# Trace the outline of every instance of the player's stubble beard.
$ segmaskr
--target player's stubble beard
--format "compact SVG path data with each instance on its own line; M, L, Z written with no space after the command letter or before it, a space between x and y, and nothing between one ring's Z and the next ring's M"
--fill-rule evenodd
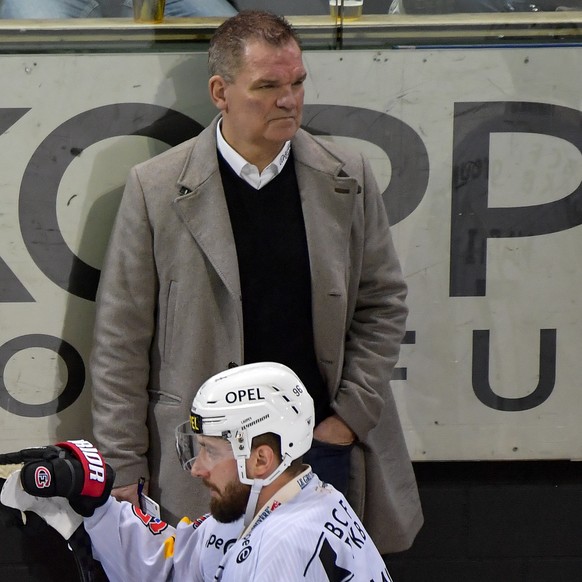
M204 484L210 489L219 493L219 496L212 497L210 501L210 510L213 517L218 521L222 523L230 523L235 521L244 515L250 492L250 486L242 484L238 480L228 483L222 492L205 480L203 480Z

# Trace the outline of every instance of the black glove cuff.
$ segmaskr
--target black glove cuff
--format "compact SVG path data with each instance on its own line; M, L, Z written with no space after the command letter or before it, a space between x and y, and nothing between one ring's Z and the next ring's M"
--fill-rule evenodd
M102 495L96 498L78 494L69 496L68 500L71 507L74 511L84 517L88 517L92 516L96 508L105 504L109 497L112 489L115 478L115 471L107 463L105 466L106 471L105 480L105 484Z

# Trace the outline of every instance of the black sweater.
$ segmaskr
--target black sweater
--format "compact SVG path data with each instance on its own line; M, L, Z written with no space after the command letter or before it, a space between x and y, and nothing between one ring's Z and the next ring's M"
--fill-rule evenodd
M330 414L329 397L318 368L315 355L313 333L310 262L301 203L292 154L279 175L258 191L239 177L219 154L219 165L236 246L241 286L244 329L244 363L271 361L286 364L298 375L314 399L317 424Z

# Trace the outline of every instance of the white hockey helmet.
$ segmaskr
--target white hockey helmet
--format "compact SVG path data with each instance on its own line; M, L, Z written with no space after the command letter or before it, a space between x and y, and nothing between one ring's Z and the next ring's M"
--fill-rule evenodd
M250 457L253 437L269 433L278 435L280 440L282 463L262 484L267 485L282 473L291 463L309 450L312 440L315 416L313 400L296 374L288 367L278 363L263 362L239 366L220 373L207 380L199 389L192 403L190 422L179 426L176 431L178 453L185 468L191 467L196 455L196 435L201 435L224 438L230 442L234 456L237 461L239 480L246 484L253 484L253 479L249 479L246 474L245 460Z

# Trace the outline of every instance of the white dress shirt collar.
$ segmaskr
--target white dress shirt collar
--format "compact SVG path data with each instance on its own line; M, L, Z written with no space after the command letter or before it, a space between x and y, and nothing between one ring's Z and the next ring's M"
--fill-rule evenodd
M285 142L281 150L269 165L260 174L256 165L249 163L237 152L228 144L222 135L221 128L222 119L218 121L217 128L217 146L220 153L236 174L257 190L266 185L280 173L284 167L289 157L291 144L290 141Z

